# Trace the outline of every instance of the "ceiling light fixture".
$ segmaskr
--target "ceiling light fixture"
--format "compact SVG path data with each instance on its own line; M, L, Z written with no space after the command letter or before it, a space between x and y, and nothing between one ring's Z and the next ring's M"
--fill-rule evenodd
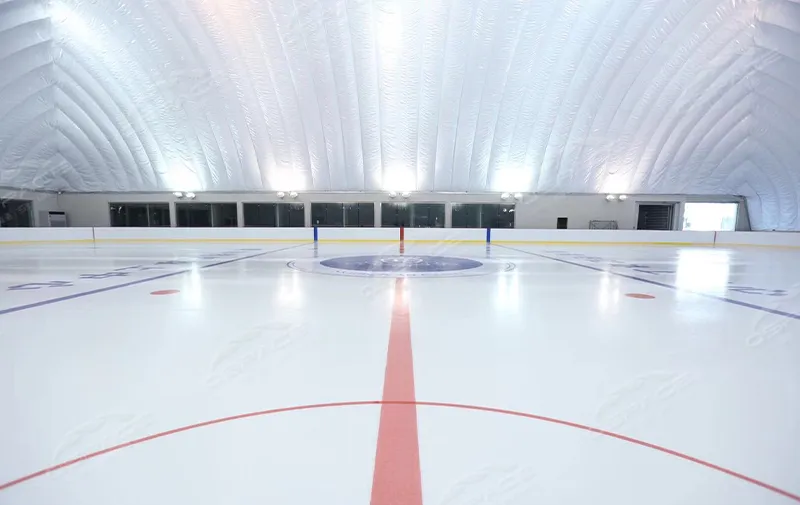
M397 194L395 191L391 191L390 193L389 191L389 197L392 198L396 198Z
M506 192L504 193L502 193L501 198L503 200L508 200L511 196L511 194Z
M606 194L606 200L610 202L613 201L615 201L617 197L616 196L612 194L608 194L607 196Z
M293 199L298 197L298 193L295 191L291 191L289 195Z
M194 199L196 196L196 194L192 192L186 192L184 196L188 199Z
M628 196L626 195L621 195L618 197L619 201L626 201L628 198Z
M285 192L281 191L277 193L278 198L283 199L285 196Z
M183 193L179 191L177 191L173 193L174 196L178 198L182 198L183 197Z
M407 199L408 198L409 198L411 193L407 191L406 191L402 193L402 197Z

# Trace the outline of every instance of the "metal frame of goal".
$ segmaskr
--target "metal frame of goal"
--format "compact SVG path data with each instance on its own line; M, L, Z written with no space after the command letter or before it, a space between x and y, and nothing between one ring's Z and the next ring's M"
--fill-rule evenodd
M616 220L591 220L589 224L589 229L610 230L618 230L618 224Z

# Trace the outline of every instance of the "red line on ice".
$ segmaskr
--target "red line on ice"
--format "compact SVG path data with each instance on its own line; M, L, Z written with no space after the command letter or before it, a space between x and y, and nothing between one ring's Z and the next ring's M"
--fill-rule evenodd
M395 294L389 341L379 428L371 500L371 505L422 505L421 474L418 435L409 306L403 277L395 281Z
M296 411L332 408L391 404L402 405L411 404L419 406L450 408L507 415L536 420L590 432L631 443L670 455L711 469L760 487L800 503L800 496L751 477L703 460L651 443L616 433L565 420L523 412L473 405L439 402L417 401L418 402L366 400L368 401L351 401L293 406L259 411L215 419L178 428L133 440L75 458L24 476L8 482L0 484L0 491L91 459L126 448L164 437L196 429L243 419Z

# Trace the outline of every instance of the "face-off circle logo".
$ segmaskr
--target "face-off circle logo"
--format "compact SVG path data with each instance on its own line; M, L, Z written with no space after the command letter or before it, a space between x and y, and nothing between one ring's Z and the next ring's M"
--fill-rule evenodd
M415 255L369 255L367 256L337 257L320 261L312 260L296 260L286 264L291 268L305 272L322 274L367 277L443 277L474 276L513 270L514 265L510 263L481 262L473 259L439 256Z

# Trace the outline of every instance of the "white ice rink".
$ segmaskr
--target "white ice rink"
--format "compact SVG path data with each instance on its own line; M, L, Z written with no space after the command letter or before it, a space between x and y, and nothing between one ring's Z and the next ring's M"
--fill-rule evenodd
M790 250L646 247L406 244L404 257L430 255L477 260L482 266L434 277L350 272L324 267L320 260L363 255L400 255L396 244L300 244L143 245L96 247L3 247L0 258L0 505L376 504L382 494L419 485L422 499L398 497L397 505L606 504L767 505L800 502L800 256Z

